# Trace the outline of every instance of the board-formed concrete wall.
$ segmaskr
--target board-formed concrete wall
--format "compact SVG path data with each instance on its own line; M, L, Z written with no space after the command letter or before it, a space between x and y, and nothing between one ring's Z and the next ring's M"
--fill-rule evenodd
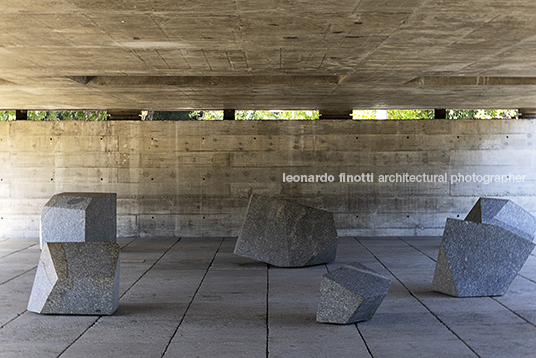
M175 121L36 122L28 121L0 122L0 237L38 237L40 210L53 194L64 192L116 192L118 196L118 236L234 236L238 234L251 193L269 194L334 212L339 235L440 235L447 217L463 218L480 196L509 198L533 213L536 209L536 120L462 120L334 121ZM287 182L288 176L314 176L319 182ZM341 173L371 182L340 182ZM459 174L471 176L471 182L455 182L452 177ZM415 182L379 182L382 178L395 180L397 175ZM498 178L508 182L484 184L486 179ZM333 182L320 181L332 175ZM418 178L436 182L417 182ZM437 181L446 176L446 182Z

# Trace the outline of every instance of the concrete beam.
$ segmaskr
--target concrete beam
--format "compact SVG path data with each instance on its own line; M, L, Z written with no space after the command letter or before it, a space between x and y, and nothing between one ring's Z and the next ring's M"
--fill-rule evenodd
M445 119L447 118L446 109L434 109L434 118L437 119Z
M353 109L320 109L319 114L319 119L322 120L351 120L352 118Z
M233 109L224 109L223 118L225 120L235 120L235 110Z
M16 110L16 120L26 120L28 119L27 114L27 110Z
M108 120L141 120L141 110L109 110L107 111L108 115Z
M524 109L519 109L520 117L520 118L527 119L536 119L536 108L522 108Z

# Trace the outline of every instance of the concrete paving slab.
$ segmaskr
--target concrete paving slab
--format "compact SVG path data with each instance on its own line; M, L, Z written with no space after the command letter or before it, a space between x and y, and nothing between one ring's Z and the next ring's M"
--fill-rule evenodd
M63 358L78 358L82 357L87 358L118 357L147 358L161 358L166 345L159 344L142 342L144 343L125 343L119 340L119 336L115 342L106 342L102 343L98 342L85 342L71 346L60 356Z
M187 313L171 343L165 357L203 357L207 356L230 357L265 357L267 331L266 324L266 302L267 276L265 270L228 270L210 268L190 306Z
M434 338L414 336L404 341L396 340L366 338L368 346L374 357L391 358L428 358L432 357L451 358L481 358L457 339L444 339L437 337Z
M398 313L390 312L386 313L378 312L371 320L357 325L362 335L369 346L373 356L390 357L442 357L446 356L455 357L476 357L469 348L432 315L428 313L416 313L410 312ZM445 348L448 353L445 356Z
M0 358L17 358L21 357L36 358L55 358L59 356L64 349L68 347L67 345L60 345L54 342L50 343L34 342L31 341L27 342L20 342L2 343L2 348L0 351Z
M260 335L256 337L251 335L246 327L243 331L239 330L234 334L229 332L223 336L209 337L204 330L194 333L178 332L176 343L170 344L166 353L163 357L170 358L178 357L191 358L203 357L242 358L266 358L265 342L266 336ZM224 331L226 327L220 327L218 333L223 329ZM241 332L243 335L239 336Z
M1 242L0 250L8 250L12 252L15 251L27 248L33 246L38 245L39 241L38 238L34 238L30 239L26 238L21 238L19 239L7 239Z
M472 326L484 324L487 325L495 325L499 326L505 324L524 324L526 321L511 311L504 309L501 311L490 310L482 312L458 312L454 311L444 312L435 312L436 316L445 324L449 327L466 326Z
M154 343L164 347L168 342L170 337L175 331L177 325L176 321L162 320L157 323L153 320L144 319L136 316L109 316L107 317L102 317L95 322L74 345L95 342L112 344L117 341L125 343L143 343L150 344Z
M341 357L348 357L352 356L367 357L368 353L366 347L354 325L333 325L316 323L316 314L318 307L321 276L327 272L325 266L294 269L269 268L269 300L268 313L269 335L268 349L270 357L309 356L328 357L332 354Z
M171 321L178 324L187 310L189 302L177 303L159 303L137 302L129 302L128 299L122 299L118 310L114 313L113 317L119 317L132 318L133 320L148 321L156 321L152 324L158 324L164 321ZM128 324L124 326L128 328Z
M225 238L215 258L211 268L213 270L267 270L268 264L234 254L234 248L236 240L235 238Z
M0 284L3 284L29 271L37 268L37 262L33 260L32 256L32 260L24 261L6 262L4 263L0 262Z
M205 273L206 272L199 270L191 271L176 273L174 278L166 277L159 277L156 271L150 272L136 283L120 300L120 305L122 300L131 303L156 303L165 304L190 302L191 296L195 293Z
M514 311L521 310L532 309L536 310L536 283L526 279L518 275L512 283L507 293L502 296L495 297L494 299Z
M521 269L518 274L536 283L536 257L532 254L531 254Z
M510 358L529 357L533 356L536 351L536 327L526 324L504 324L500 325L483 324L479 325L463 325L452 327L453 331L464 339L476 352L480 357L501 358Z
M400 237L400 239L409 245L418 250L432 259L436 260L438 254L441 241L441 236L432 236L428 237Z
M30 312L25 312L12 322L0 331L0 342L19 341L31 340L36 341L47 341L64 340L64 336L69 335L76 336L77 333L80 334L88 327L96 321L99 317L80 315L73 316L57 315L41 315ZM17 332L17 334L11 335L7 332ZM81 327L88 326L85 328Z
M310 324L302 327L285 327L285 334L270 333L269 350L269 357L285 358L288 357L361 357L366 358L372 356L368 353L367 348L354 325L346 325L342 326L316 323L322 327L320 328L316 327L314 323L310 321Z
M35 275L35 270L32 270L4 284L0 285L0 327L2 327L9 322L25 312L27 307L28 302Z
M120 297L124 295L126 291L132 287L138 279L150 269L151 264L147 263L120 263ZM121 259L123 256L121 253Z
M516 310L515 313L525 320L526 320L532 324L532 325L536 326L536 310L532 309L519 309L521 310Z
M124 240L123 251L134 257L151 257L151 262L121 264L122 295L118 309L114 315L106 317L66 316L42 316L25 311L35 273L33 269L0 286L0 358L36 357L161 357L196 357L372 357L376 358L397 357L514 357L529 356L535 351L536 283L523 276L517 276L506 295L500 297L456 298L430 291L433 272L424 262L434 260L425 253L439 248L438 238L402 238L340 238L338 259L332 264L304 268L286 269L260 264L248 265L247 259L230 256L235 238L156 238L152 247L150 238ZM389 292L371 320L354 325L336 325L315 323L320 276L356 259L393 280ZM30 248L20 257L21 261L9 261L8 269L13 270L17 264L30 265L38 260L38 249L33 255ZM11 243L9 250L3 240L0 248L15 256L21 246ZM522 272L527 276L536 274L531 257Z
M423 303L427 307L434 313L467 312L496 312L503 309L500 304L489 297L456 298L443 294L430 291L419 293L417 296Z

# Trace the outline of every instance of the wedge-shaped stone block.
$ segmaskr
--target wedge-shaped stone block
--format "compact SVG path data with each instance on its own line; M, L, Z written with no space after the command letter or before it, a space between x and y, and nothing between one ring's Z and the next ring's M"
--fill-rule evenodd
M246 215L234 250L235 254L281 267L301 267L328 263L335 260L338 239L332 212L309 207L292 202L280 200L265 196L251 195Z
M357 262L355 262L344 266L325 275L321 278L320 293L320 300L317 313L317 322L344 324L363 321L370 319L374 314L387 294L390 284L390 280L365 266Z
M499 226L449 218L446 223L435 270L432 286L433 290L453 296L460 297L494 296L504 294L515 277L528 258L535 246L531 241Z
M119 299L119 258L120 248L117 243L109 242L94 242L88 243L68 242L66 243L47 243L43 246L28 306L29 311L44 314L110 315L117 310Z
M533 242L536 234L536 218L519 206L509 200L489 198L480 198L464 220L480 223L496 225L530 241Z
M40 243L41 249L46 242L116 242L116 193L62 193L53 196L45 205L41 213L40 230Z

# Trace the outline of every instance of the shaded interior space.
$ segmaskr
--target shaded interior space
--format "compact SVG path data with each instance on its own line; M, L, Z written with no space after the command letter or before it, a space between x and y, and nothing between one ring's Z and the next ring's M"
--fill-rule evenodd
M181 237L118 238L121 248L120 309L112 316L77 316L37 315L26 310L40 252L37 239L0 239L0 357L319 357L457 357L531 357L536 350L536 259L534 251L504 296L456 299L430 290L441 238L437 236L417 237L354 237L341 237L336 262L304 268L283 269L233 255L236 237L203 238ZM392 279L388 294L372 319L361 323L345 325L315 323L320 279L323 274L355 260Z
M508 198L532 214L536 214L536 66L536 1L330 0L185 1L19 0L0 2L0 111L15 111L15 121L0 121L0 357L234 357L397 357L536 357L536 261L533 253L504 296L456 299L430 290L446 218L463 218L479 197ZM39 315L26 311L40 254L38 238L41 208L53 195L64 192L105 192L117 194L117 236L122 252L119 310L112 316ZM271 195L332 212L341 242L335 263L298 269L277 268L232 254L250 194ZM315 322L321 276L355 260L393 280L387 296L371 321L350 325L322 324ZM318 111L320 121L236 121L239 110L291 110ZM400 110L406 109L434 110L434 119L351 121L353 110ZM194 111L223 110L222 121L141 121L140 111ZM28 111L106 111L106 121L32 121ZM446 110L518 109L518 119L482 120L450 120ZM287 175L331 175L336 178L375 174L375 182L286 182ZM450 178L441 182L380 182L380 177L427 175ZM491 175L506 181L484 183Z

